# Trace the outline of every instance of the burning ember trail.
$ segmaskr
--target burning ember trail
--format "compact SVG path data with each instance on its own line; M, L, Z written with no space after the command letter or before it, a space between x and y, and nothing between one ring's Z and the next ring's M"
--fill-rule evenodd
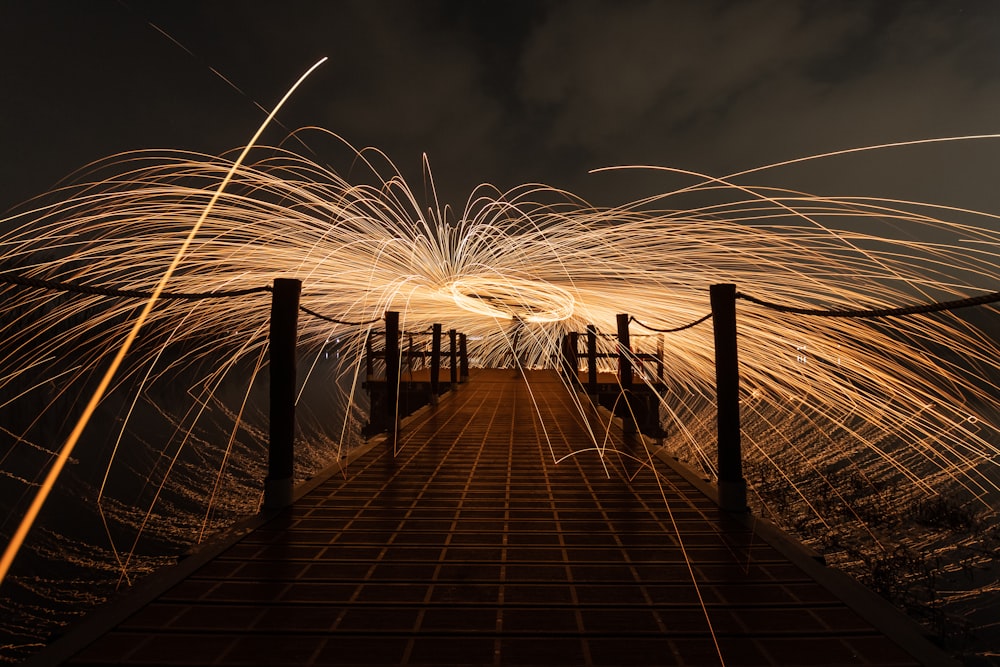
M262 414L269 299L258 292L280 276L302 280L304 307L350 325L301 316L300 477L304 478L357 442L362 411L357 392L366 336L387 309L401 312L403 331L423 332L436 322L468 334L470 356L478 366L552 366L566 331L614 332L618 312L635 317L635 355L663 345L666 389L659 396L665 448L714 476L714 358L710 324L659 334L707 315L710 284L734 283L743 295L800 309L880 309L988 295L1000 289L1000 224L996 215L920 202L861 197L830 197L754 184L764 169L722 178L688 174L688 186L613 208L598 208L565 191L529 184L504 193L481 185L460 209L419 200L387 157L375 149L355 150L330 133L310 127L279 147L252 143L238 157L154 150L113 156L77 174L73 182L0 221L0 364L0 450L6 544L130 331L139 332L95 410L52 500L71 510L43 514L25 546L35 560L63 563L62 577L15 563L2 588L9 660L45 639L35 623L63 623L69 596L90 604L237 518L258 510L266 423ZM779 312L742 300L738 309L744 452L753 510L801 532L849 570L884 562L905 550L947 563L928 604L976 619L999 581L985 576L998 541L977 541L1000 507L997 305L887 318L818 317ZM348 178L289 148L300 143L352 151L360 168ZM101 293L107 289L192 297L158 299L136 326L143 301ZM603 434L595 433L586 455L602 455ZM72 293L44 287L56 283L82 287ZM612 338L601 337L602 352L617 352ZM637 355L638 378L654 379ZM78 581L107 580L90 591ZM962 572L979 573L959 587Z

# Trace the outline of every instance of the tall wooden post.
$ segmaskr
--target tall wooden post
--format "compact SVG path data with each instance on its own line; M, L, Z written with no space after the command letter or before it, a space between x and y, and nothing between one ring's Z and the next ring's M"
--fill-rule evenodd
M374 379L374 360L373 339L372 332L369 330L366 336L365 344L366 356L366 380L370 382Z
M461 382L466 382L470 376L468 355L467 340L467 336L464 332L459 335L460 372Z
M623 433L627 438L635 435L637 428L635 410L632 399L633 373L633 367L631 357L631 351L628 314L617 314L617 333L619 348L619 380L624 399L624 411L622 415Z
M710 286L710 295L714 332L717 397L718 466L719 476L719 502L722 509L734 512L747 512L746 497L746 485L742 471L739 399L739 370L735 303L737 287L733 284L716 284Z
M450 375L451 389L454 390L458 382L458 362L457 339L457 333L455 329L449 329L450 349Z
M432 338L431 361L430 375L431 393L432 402L436 404L440 389L439 383L441 359L441 347L442 325L439 323L434 323L432 329Z
M629 327L629 314L617 314L617 332L619 348L619 378L621 386L625 389L630 389L633 383L633 368L630 353L631 355Z
M268 472L264 485L264 508L277 509L291 505L293 484L296 382L296 350L297 326L301 281L297 279L276 278L273 285L269 339L270 398L269 415L269 445Z
M662 383L664 379L664 344L663 335L659 334L657 337L657 380Z
M579 341L579 333L575 331L569 333L569 360L571 368L571 375L575 385L579 383L579 355L578 351Z
M593 396L597 396L597 337L596 326L592 324L587 324L587 346L588 368L588 393Z
M414 354L414 340L412 332L407 332L407 364L410 378L412 381Z
M386 423L388 427L390 451L394 451L394 447L398 431L398 397L400 374L399 312L394 311L386 311L385 316L386 327L385 334L386 391Z

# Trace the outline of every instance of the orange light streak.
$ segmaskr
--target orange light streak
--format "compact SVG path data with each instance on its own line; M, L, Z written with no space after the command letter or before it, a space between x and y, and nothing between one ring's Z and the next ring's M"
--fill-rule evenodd
M160 279L95 390L45 478L32 502L0 559L0 584L1 586L26 537L84 430L151 311L213 207L232 178L269 123L302 82L319 66L326 61L324 57L304 73L281 99L261 125L230 169L175 255L169 266Z

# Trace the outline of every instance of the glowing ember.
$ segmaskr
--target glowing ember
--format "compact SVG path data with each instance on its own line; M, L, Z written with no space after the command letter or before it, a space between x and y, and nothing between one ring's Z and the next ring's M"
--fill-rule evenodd
M481 366L504 366L516 357L527 365L545 365L558 358L561 335L593 325L610 334L618 312L663 329L687 324L709 312L708 285L729 281L748 294L799 307L893 306L993 292L1000 284L1000 235L993 215L915 202L815 195L751 185L751 173L728 179L700 178L681 190L613 209L599 209L557 190L529 185L501 195L484 188L472 194L457 221L442 207L423 208L385 157L371 150L356 153L370 178L351 181L287 149L258 147L243 161L177 152L147 152L118 156L92 166L88 181L51 194L31 209L2 221L3 271L23 276L151 291L168 275L167 291L202 293L264 286L280 275L303 280L303 305L335 319L364 322L398 309L406 331L424 331L435 321L469 334L470 357ZM780 482L798 507L834 533L842 521L829 513L835 502L851 508L851 520L875 537L876 532L839 483L849 471L894 490L890 503L902 509L942 493L960 492L984 511L995 512L998 500L998 347L993 306L975 311L986 318L964 320L962 313L873 321L783 315L741 302L738 312L747 469L753 502L768 512L776 502L767 489ZM140 534L170 521L177 524L172 540L197 540L221 505L245 512L256 509L257 495L224 486L239 464L253 470L252 453L263 438L248 409L266 349L267 298L158 302L112 385L126 400L112 447L96 464L104 481L93 501L107 522L111 568L128 578ZM54 417L74 406L135 324L134 303L9 286L1 291L0 381L7 411L33 415L7 431L5 462L34 452L36 470L9 470L6 481L27 493L67 435ZM668 448L715 474L711 420L715 378L709 325L663 335L665 388L658 393ZM368 328L341 326L303 315L299 339L308 361L305 386L343 392L341 404L352 404ZM123 446L150 450L126 435L142 405L169 418L174 430L149 438L155 454L123 461ZM355 438L346 420L332 440L312 434L303 447L317 466ZM116 478L135 468L150 489L137 504L109 490ZM635 330L637 377L651 381L655 373L640 356L652 343ZM199 435L209 420L229 419L224 443ZM167 491L199 507L192 511L164 505ZM306 415L301 428L316 435L330 425ZM188 235L191 242L171 276L170 266ZM581 448L603 454L604 435ZM601 337L601 352L616 353L614 340ZM228 405L218 396L226 390L237 395ZM150 398L166 385L170 399ZM209 206L230 171L233 179Z

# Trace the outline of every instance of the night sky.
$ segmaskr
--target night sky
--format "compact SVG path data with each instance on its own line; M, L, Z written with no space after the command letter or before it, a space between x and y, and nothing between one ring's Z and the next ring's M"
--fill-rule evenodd
M427 153L443 199L460 207L476 184L489 181L503 190L532 180L566 188L598 204L615 204L676 185L663 176L588 174L590 168L637 163L672 166L718 175L813 153L902 140L1000 132L1000 4L989 0L829 2L811 0L669 1L492 1L460 0L305 2L134 0L0 1L2 147L0 211L50 188L58 179L88 162L116 152L144 148L181 148L216 154L246 143L265 115L254 103L270 108L304 70L324 55L331 59L314 74L279 117L287 129L317 124L358 145L384 149L419 190L421 154ZM799 187L823 194L885 194L1000 211L994 172L1000 161L1000 139L948 146L899 150L781 170L753 180ZM279 143L286 130L274 126L263 141ZM338 160L326 145L316 147L321 159Z

